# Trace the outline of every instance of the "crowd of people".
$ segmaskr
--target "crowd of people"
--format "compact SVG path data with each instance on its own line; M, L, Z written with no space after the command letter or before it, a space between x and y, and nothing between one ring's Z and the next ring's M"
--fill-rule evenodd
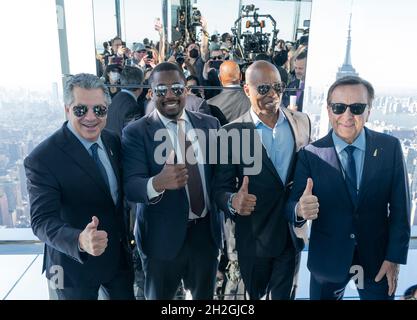
M270 52L258 53L253 60L243 64L233 53L233 39L229 33L209 38L206 21L202 18L202 43L174 44L165 49L161 24L155 26L161 40L155 45L146 39L129 49L119 36L104 44L104 52L97 55L97 75L79 74L69 77L63 92L67 120L60 129L38 146L25 160L33 231L45 245L44 269L48 279L51 298L66 299L97 299L99 295L109 299L181 299L186 289L193 299L295 299L301 252L307 243L307 220L311 225L308 252L311 299L342 299L346 285L351 279L356 280L360 299L394 299L400 264L406 264L410 234L410 204L407 176L400 144L397 139L364 127L371 112L375 91L369 82L358 77L346 77L338 80L328 89L327 110L332 128L326 137L312 143L310 118L302 111L308 42L300 42L296 48L282 39ZM61 266L61 273L53 266Z

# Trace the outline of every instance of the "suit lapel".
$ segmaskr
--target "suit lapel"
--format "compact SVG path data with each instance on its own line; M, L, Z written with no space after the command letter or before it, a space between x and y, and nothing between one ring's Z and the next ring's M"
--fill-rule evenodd
M320 156L320 157L337 170L337 174L339 182L343 187L345 191L346 192L344 192L354 208L355 208L353 201L349 195L349 193L346 180L345 179L342 169L342 165L336 151L332 137L332 134L333 130L330 130L329 134L325 137L324 144L329 147L323 149L323 151Z
M104 181L94 161L88 152L78 139L72 134L66 126L66 121L62 128L63 136L62 141L58 141L59 146L82 170L86 172L86 173L110 198L111 196L110 191Z
M171 141L169 137L168 130L164 125L159 117L155 109L147 117L146 124L147 122L147 135L148 141L151 141L152 145L151 152L155 152L156 148L162 143L168 144L168 148L167 152L166 157L168 157L170 150L174 149ZM155 138L158 130L166 130L164 136L169 140L165 141L156 140ZM163 164L160 164L155 161L155 154L150 155L159 169L159 171L162 170Z
M199 146L200 149L203 153L203 159L205 155L205 159L204 169L206 189L210 198L210 194L211 188L209 184L209 177L211 177L211 167L209 163L209 144L210 142L209 137L210 137L209 133L209 129L207 126L206 122L202 120L202 119L198 114L190 112L184 109L194 129L199 129L204 131L206 139L206 143L205 150L203 150L201 144Z
M117 160L119 155L117 153L116 155L117 146L114 146L111 142L105 131L102 131L101 137L106 150L107 154L116 177L119 188L121 185L121 180L119 164Z
M366 136L366 148L364 161L363 165L363 169L360 187L359 190L359 194L358 205L363 200L366 192L367 187L372 179L374 175L378 170L382 162L381 159L383 149L376 144L372 132L364 127Z

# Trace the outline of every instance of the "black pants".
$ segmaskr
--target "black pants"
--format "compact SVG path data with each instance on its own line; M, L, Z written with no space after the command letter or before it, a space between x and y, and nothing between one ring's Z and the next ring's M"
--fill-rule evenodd
M184 288L190 291L194 300L204 300L213 299L214 290L218 263L218 250L215 246L211 235L209 218L206 218L196 224L189 224L185 241L178 255L172 260L162 260L150 257L143 258L143 266L145 273L145 297L149 300L173 300L183 279Z
M346 286L355 274L348 274L343 282L339 283L326 282L318 279L311 273L310 280L310 300L342 300L343 298ZM361 300L393 300L396 295L388 296L388 282L386 276L379 282L375 282L374 278L364 277L363 283L356 287ZM355 249L354 257L351 265L361 265L358 256L357 250Z
M289 245L285 249L281 255L276 257L252 257L238 256L239 265L243 281L247 292L251 300L258 300L267 294L267 298L274 300L288 300L290 299L295 271L296 259L296 253L294 247Z

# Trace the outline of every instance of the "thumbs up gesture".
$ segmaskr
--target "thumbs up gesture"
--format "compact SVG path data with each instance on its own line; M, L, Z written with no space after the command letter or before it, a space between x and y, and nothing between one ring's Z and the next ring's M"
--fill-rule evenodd
M306 187L298 203L296 215L306 220L314 220L318 218L319 206L318 198L312 194L313 186L313 180L310 178L308 178Z
M93 216L91 221L79 235L79 247L91 255L96 256L100 256L105 250L107 246L108 241L108 237L107 232L101 230L97 230L99 223L99 219L95 216Z
M183 187L187 184L188 180L188 171L185 164L174 164L175 152L172 150L168 157L164 166L161 172L154 177L153 182L153 187L157 192L161 192L165 190L174 190L179 189Z
M233 209L235 209L239 215L243 215L245 216L249 215L253 212L256 205L256 196L248 193L249 177L245 176L242 183L241 187L236 195L233 197L232 204Z

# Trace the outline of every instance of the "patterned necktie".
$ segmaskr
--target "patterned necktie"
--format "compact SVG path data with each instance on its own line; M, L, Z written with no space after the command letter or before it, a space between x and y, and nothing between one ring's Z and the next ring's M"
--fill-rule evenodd
M189 195L190 199L190 203L191 211L196 215L200 217L202 214L205 207L205 203L202 182L198 166L197 160L195 157L194 150L190 142L185 134L185 129L184 131L185 124L185 120L178 120L177 124L178 128L178 141L180 148L183 160L185 161L186 167L188 171L188 183L187 181Z
M350 145L343 149L347 152L348 158L347 166L346 171L346 180L349 193L352 200L355 206L357 205L358 197L357 180L356 165L355 160L353 156L353 154L356 148L355 146Z
M103 178L105 183L109 190L110 190L110 188L107 173L104 166L100 160L99 156L98 155L98 149L99 145L96 143L94 143L90 148L92 153L92 157L96 164Z

